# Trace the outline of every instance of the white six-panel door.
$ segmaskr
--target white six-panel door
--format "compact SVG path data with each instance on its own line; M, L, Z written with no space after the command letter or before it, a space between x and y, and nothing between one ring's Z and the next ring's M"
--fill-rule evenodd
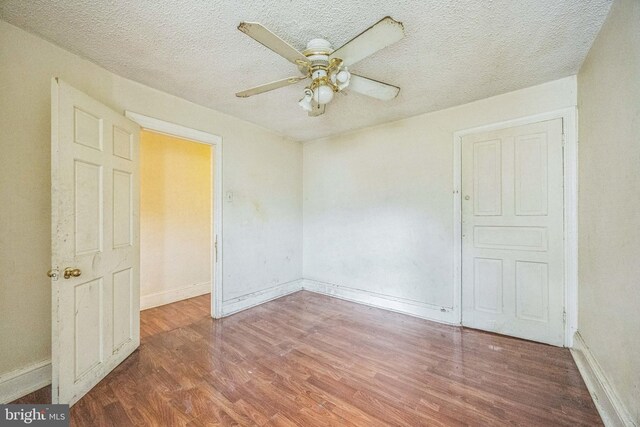
M58 79L52 79L52 272L52 398L54 403L74 403L139 346L139 126Z
M563 346L564 326L563 166L562 136L562 118L548 121L466 136L462 140L462 325L556 345Z

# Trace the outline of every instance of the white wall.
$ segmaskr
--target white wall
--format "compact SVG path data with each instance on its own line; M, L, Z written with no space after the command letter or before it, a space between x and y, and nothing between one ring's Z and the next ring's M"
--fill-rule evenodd
M304 144L304 205L304 249L303 274L307 288L443 321L457 322L457 315L453 310L453 135L456 131L569 107L576 106L576 78L568 77L563 79L449 109Z
M301 145L252 124L217 112L122 78L0 20L0 142L3 152L0 160L0 375L50 358L50 283L46 276L50 261L50 79L55 75L119 112L127 110L223 136L223 191L234 191L234 200L223 205L224 273L223 299L233 302L239 297L299 279L301 275L302 219L301 198ZM256 303L260 298L250 298L243 304Z
M579 165L579 332L587 347L602 370L604 376L636 424L640 425L640 137L640 3L636 0L616 0L604 25L589 53L578 75L579 127L580 140ZM600 395L600 402L607 397Z
M215 148L210 145L194 142L159 133L143 130L140 136L140 307L144 309L193 297L211 292L212 280L211 246L213 189L212 184L212 158Z

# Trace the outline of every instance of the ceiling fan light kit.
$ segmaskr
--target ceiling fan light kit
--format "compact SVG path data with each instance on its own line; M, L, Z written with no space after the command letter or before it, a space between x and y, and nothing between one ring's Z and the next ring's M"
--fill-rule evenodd
M237 97L248 97L297 83L303 80L311 79L311 83L304 89L302 99L297 103L313 117L324 113L326 105L334 99L334 94L348 88L352 91L382 100L391 100L398 95L401 88L351 73L347 67L398 41L404 37L403 24L387 16L338 49L333 51L330 41L318 38L308 41L305 51L300 52L259 23L241 22L238 29L297 66L302 76L293 77L269 83L236 93Z
M329 57L333 51L329 42L323 39L313 39L307 43L307 47L302 53L308 58L309 62L300 66L300 71L309 76L312 80L310 86L305 90L305 94L303 100L309 95L307 89L312 90L312 98L314 102L324 105L329 103L333 98L334 92L338 92L348 86L350 78L350 74L347 69L342 64L342 60L338 58L331 58ZM341 80L337 81L339 75ZM307 110L306 106L302 107Z

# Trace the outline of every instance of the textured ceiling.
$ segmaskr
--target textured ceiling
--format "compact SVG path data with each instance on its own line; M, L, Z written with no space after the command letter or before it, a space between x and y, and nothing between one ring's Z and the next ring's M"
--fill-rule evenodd
M439 0L411 1L395 0L329 1L259 0L255 1L149 0L0 0L0 18L45 38L120 75L211 108L245 119L301 141L318 138L461 104L575 74L578 70L606 16L612 0ZM402 87L400 94L394 101L384 102L353 93L336 97L323 116L311 118L296 104L304 87L303 83L246 99L235 98L236 91L297 74L294 66L236 29L240 21L258 21L294 46L302 50L310 38L321 37L330 40L335 49L386 15L404 23L406 35L404 39L351 67L353 72Z

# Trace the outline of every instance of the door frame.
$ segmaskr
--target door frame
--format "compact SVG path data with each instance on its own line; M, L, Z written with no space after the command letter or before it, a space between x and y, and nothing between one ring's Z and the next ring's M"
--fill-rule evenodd
M497 130L561 118L563 122L563 145L564 213L563 217L564 235L564 309L565 316L564 329L564 347L573 347L573 338L578 326L578 244L577 224L578 182L577 176L578 161L577 108L571 107L456 131L453 135L453 215L454 231L453 235L454 259L454 311L457 315L458 321L462 326L462 210L461 193L462 171L462 137L471 134Z
M214 270L212 275L211 304L211 317L216 318L222 318L222 300L223 278L222 270L223 262L223 203L222 190L223 140L221 136L173 123L126 110L125 116L140 125L142 129L177 137L212 146L211 160L213 187L211 218L212 223L211 234L211 264Z

